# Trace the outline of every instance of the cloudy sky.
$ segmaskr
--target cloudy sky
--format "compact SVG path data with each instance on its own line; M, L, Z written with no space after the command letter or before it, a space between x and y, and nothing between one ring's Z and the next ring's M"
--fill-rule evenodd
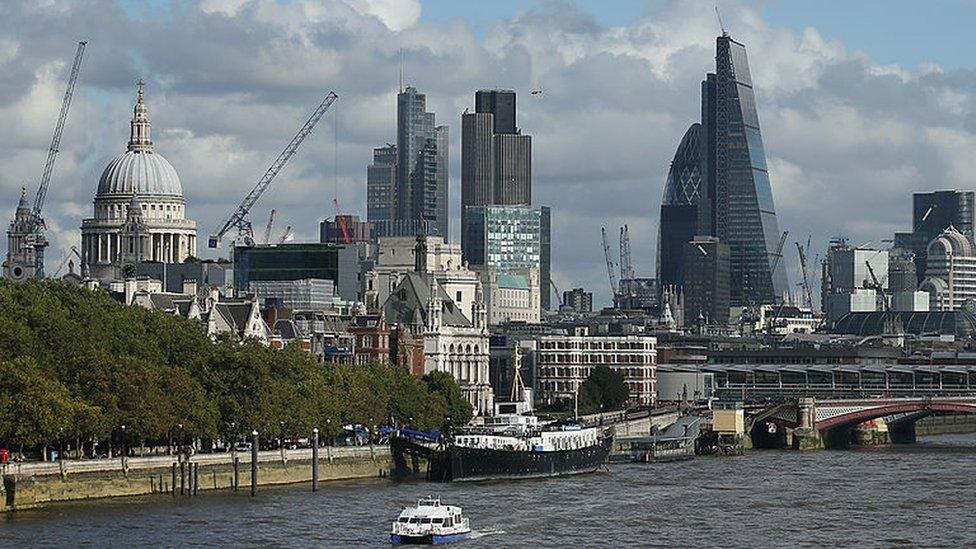
M145 78L156 149L177 168L202 244L261 175L330 88L341 96L337 110L327 115L252 213L255 226L262 228L272 207L278 209L278 230L293 224L300 239L316 239L318 221L334 213L330 200L337 193L344 212L365 214L365 175L372 148L394 140L399 51L403 50L405 82L427 93L429 110L451 128L451 207L456 221L459 197L459 117L479 87L507 87L520 91L518 125L534 139L534 199L553 208L553 276L558 287L587 286L603 301L609 294L598 229L629 224L638 273L653 276L657 212L671 156L687 126L699 118L699 82L714 65L715 2L647 1L267 0L135 1L41 0L0 4L0 219L10 219L22 184L36 190L77 40L90 41L45 209L53 244L47 256L51 271L70 245L80 243L79 222L89 214L98 177L106 164L124 149L137 79ZM797 281L794 240L812 236L814 256L832 235L843 234L856 241L880 240L910 226L910 192L947 188L971 189L976 163L976 85L968 39L976 11L972 2L946 0L935 10L912 2L719 2L726 28L748 47L781 230L790 230L790 279Z

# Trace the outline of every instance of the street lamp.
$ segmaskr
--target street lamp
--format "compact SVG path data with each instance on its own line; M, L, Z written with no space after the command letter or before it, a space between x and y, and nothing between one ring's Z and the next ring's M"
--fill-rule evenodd
M63 438L64 428L59 426L59 461L64 459L63 453L64 455L64 449Z
M121 426L121 440L122 452L122 456L124 459L127 455L125 440L125 431L126 427L123 423Z
M334 436L331 430L331 418L327 418L327 433L329 437L330 442L329 443L330 446L333 446L335 441L334 440Z

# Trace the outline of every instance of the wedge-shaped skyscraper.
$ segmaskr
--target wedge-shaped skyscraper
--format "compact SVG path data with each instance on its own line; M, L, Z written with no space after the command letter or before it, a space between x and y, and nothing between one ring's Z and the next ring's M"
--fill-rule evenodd
M777 249L780 238L751 77L744 45L725 34L717 38L716 72L708 74L702 85L702 118L700 130L693 125L682 140L669 174L662 203L658 269L662 284L683 285L683 268L677 255L668 253L670 249L679 250L677 239L683 239L694 223L694 236L705 235L715 236L730 248L730 294L732 306L776 302L789 287L784 263L777 259L782 250Z

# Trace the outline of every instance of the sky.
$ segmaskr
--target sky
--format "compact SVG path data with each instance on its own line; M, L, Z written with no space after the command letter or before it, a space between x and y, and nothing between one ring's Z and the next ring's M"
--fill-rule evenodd
M599 227L615 235L627 223L638 275L654 276L658 208L671 157L687 127L699 119L700 81L714 66L714 40L719 31L714 1L428 0L159 0L149 1L42 0L0 3L0 219L11 219L22 184L36 191L77 40L90 41L44 211L49 229L48 271L53 270L69 246L79 244L81 219L90 216L96 183L106 164L125 149L137 79L144 78L156 150L176 167L202 245L247 193L330 89L341 97L251 213L259 232L271 208L277 209L277 233L292 225L299 240L316 240L319 220L335 214L331 201L337 195L343 212L365 215L365 179L372 148L395 140L395 99L401 48L405 81L428 95L428 110L450 128L452 239L457 242L460 192L460 116L479 87L506 87L519 91L518 125L533 138L534 203L553 209L553 278L558 288L586 287L601 304L610 298ZM796 2L718 1L725 28L748 48L780 229L791 231L785 259L792 282L799 280L793 241L811 239L813 260L833 235L877 243L910 226L911 192L949 188L972 189L976 158L976 80L966 40L976 3L958 0L923 3L894 0Z

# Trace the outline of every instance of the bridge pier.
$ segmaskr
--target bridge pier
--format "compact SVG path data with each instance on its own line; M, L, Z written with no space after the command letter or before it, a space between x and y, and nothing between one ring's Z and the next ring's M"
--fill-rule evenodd
M888 435L889 441L893 444L912 444L917 442L916 424L915 421L902 421L904 422L893 423L888 426Z

